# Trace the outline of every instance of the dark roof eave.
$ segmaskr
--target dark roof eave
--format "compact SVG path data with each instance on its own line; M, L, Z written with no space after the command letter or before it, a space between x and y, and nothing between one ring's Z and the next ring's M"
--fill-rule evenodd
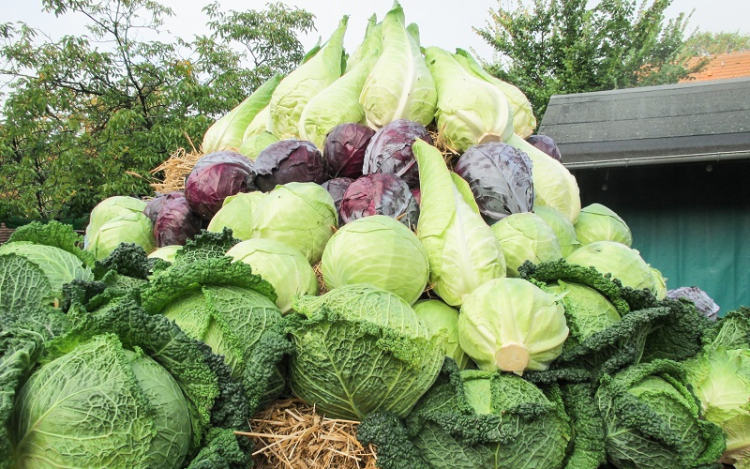
M750 150L743 151L719 152L675 155L640 157L594 160L574 162L563 162L564 166L569 169L590 169L614 167L622 167L667 164L689 163L702 162L714 162L745 159L750 159Z

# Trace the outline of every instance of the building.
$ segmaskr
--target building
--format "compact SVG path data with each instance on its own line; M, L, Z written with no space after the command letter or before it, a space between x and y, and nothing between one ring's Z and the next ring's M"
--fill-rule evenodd
M538 133L549 135L559 144L565 166L578 178L583 206L596 202L604 204L622 216L633 232L633 247L641 252L642 257L666 276L668 287L697 286L705 290L725 312L742 305L750 305L750 77L734 79L696 82L600 92L552 96Z

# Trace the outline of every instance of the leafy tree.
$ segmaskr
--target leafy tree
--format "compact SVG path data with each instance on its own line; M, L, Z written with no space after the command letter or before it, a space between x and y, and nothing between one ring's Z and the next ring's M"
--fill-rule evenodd
M162 30L164 19L174 12L152 0L43 0L44 10L60 17L69 13L83 14L87 20L87 34L79 36L65 36L56 41L24 23L0 24L0 74L10 81L0 116L0 217L58 218L82 216L103 198L114 195L149 195L150 171L177 149L199 141L212 121L229 111L271 75L290 71L305 55L297 35L314 29L312 13L271 3L265 10L223 13L215 3L203 8L209 18L210 34L185 40Z
M516 85L528 95L540 122L551 95L605 90L676 82L701 68L703 63L687 66L687 58L680 55L687 19L685 13L667 21L664 13L672 0L622 0L603 0L590 8L587 0L531 0L529 8L519 0L514 8L499 6L497 10L490 10L491 19L485 28L475 28L476 32L493 47L500 58L486 67L495 75Z
M697 31L686 40L684 45L683 54L689 57L702 56L710 56L727 53L746 51L750 50L750 35L737 32L703 32Z

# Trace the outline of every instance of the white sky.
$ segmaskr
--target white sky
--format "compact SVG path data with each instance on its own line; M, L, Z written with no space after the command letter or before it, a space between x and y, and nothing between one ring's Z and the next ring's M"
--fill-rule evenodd
M406 15L407 23L416 22L420 28L422 44L426 46L435 45L450 50L457 48L473 49L480 58L492 59L492 49L472 31L472 27L484 27L489 17L489 9L513 0L400 0ZM306 48L312 47L321 35L324 41L332 33L341 17L346 14L351 15L344 45L350 53L363 38L367 18L375 12L380 20L392 5L392 0L371 0L367 2L332 0L285 0L286 4L300 7L312 12L316 17L315 23L318 31L301 39ZM668 17L674 17L680 12L694 11L689 26L689 33L696 28L706 31L737 31L750 34L750 0L674 0L668 11ZM23 21L56 37L67 34L80 34L84 32L82 20L69 14L57 19L51 14L43 13L41 0L0 0L0 22ZM162 4L173 8L176 16L167 21L166 28L178 36L189 39L194 34L207 33L206 17L200 9L213 0L159 0ZM223 10L263 9L268 0L218 0Z

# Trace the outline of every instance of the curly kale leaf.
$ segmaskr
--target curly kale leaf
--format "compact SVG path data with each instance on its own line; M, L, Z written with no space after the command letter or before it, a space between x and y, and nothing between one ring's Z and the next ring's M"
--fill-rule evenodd
M392 414L377 412L369 415L362 421L357 431L357 439L364 444L372 444L377 447L378 465L381 469L432 469L422 458L421 453L413 444L409 438L407 431L402 421Z
M184 247L177 252L174 264L189 264L198 260L218 258L224 256L227 251L235 245L242 241L232 236L232 230L226 227L220 232L211 232L204 230L192 239L187 241Z

